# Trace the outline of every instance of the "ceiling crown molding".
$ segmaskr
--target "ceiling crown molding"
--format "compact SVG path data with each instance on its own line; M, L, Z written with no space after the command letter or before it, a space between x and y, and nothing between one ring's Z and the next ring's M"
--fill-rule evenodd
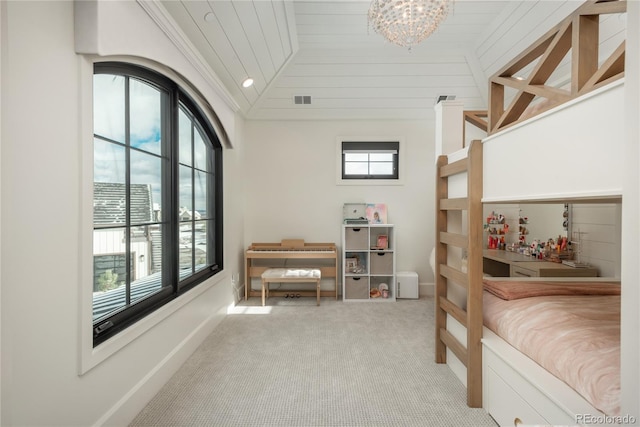
M185 34L176 23L159 0L137 0L137 2L161 29L195 69L200 73L213 89L234 112L238 112L241 108L205 60Z

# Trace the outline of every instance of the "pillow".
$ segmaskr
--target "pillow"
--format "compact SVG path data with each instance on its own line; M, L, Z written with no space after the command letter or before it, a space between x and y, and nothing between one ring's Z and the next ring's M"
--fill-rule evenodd
M621 289L619 282L573 282L551 281L504 281L488 279L484 278L483 283L484 289L502 299L509 300L540 296L584 295L620 295Z

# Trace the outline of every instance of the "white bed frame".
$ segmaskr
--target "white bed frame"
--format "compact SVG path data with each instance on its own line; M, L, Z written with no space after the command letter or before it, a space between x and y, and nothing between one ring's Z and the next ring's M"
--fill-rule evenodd
M621 200L623 176L620 171L624 152L624 81L619 81L552 110L483 141L483 202L503 202L563 200ZM603 425L612 420L591 405L575 391L489 330L483 329L483 407L500 425L537 424L566 425L584 424ZM570 159L575 152L575 162L568 160L566 169L555 167L559 161L534 180L503 179L515 175L522 169L512 162L500 162L500 159L511 159L515 152L527 159L527 164L537 165L549 163L549 153L558 153L559 158ZM568 123L582 123L579 127L565 125ZM597 172L585 166L598 165Z
M577 202L582 201L621 201L624 178L620 167L624 162L624 80L622 79L511 127L482 140L482 203L511 203L541 201ZM541 424L562 425L611 425L612 418L604 415L568 386L484 327L482 334L482 406L501 426ZM455 334L456 326L465 322L465 312L472 304L469 300L456 303L451 309L451 301L440 302L444 298L436 292L437 313L443 318L442 311L446 312L446 322L435 327L440 331L447 331L458 339L459 343L449 339L447 351L464 346L456 352L468 356L464 349L475 344L461 333ZM445 360L465 384L474 378L472 361L460 357L456 360ZM438 197L464 197L467 178L448 182L448 196L440 192ZM441 264L436 279L441 280L442 271L452 271L451 264L447 262L447 250L439 255ZM467 156L467 149L448 155L442 163L447 164ZM461 284L463 276L456 282L457 271L444 279ZM458 372L467 367L467 382ZM470 322L466 322L467 331L476 327ZM450 300L445 287L444 299ZM472 289L474 284L470 280L467 288ZM475 245L470 236L468 246ZM530 168L536 165L536 173ZM595 171L589 165L597 165Z
M555 425L602 424L594 421L606 421L606 416L591 405L570 387L485 327L483 331L483 408L502 426L521 425Z

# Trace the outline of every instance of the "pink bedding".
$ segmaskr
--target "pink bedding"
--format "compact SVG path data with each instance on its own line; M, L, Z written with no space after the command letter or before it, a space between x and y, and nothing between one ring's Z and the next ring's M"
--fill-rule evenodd
M579 282L545 281L504 281L484 278L483 283L484 289L503 299L508 300L540 296L565 295L620 295L621 289L620 282Z
M574 389L595 407L607 415L619 415L620 375L620 295L600 296L542 296L510 300L504 300L484 291L484 325Z

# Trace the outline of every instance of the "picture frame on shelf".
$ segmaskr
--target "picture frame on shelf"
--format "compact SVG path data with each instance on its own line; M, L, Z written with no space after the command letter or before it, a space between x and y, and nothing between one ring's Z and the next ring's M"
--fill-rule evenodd
M352 273L356 271L358 266L358 260L355 256L350 258L345 258L345 268L347 272L351 272Z
M370 224L387 224L387 208L386 204L382 204L378 203L379 204L367 204L365 212L366 213L366 217Z
M386 235L378 235L376 245L374 248L377 249L388 249L388 236Z

